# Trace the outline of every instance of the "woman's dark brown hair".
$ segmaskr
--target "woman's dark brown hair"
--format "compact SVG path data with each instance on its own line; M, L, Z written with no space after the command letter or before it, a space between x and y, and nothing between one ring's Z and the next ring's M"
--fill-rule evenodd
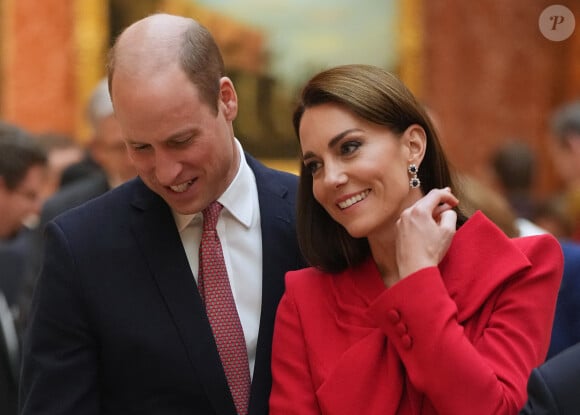
M388 127L391 132L401 135L410 125L417 124L424 128L427 138L426 151L418 173L421 183L421 190L425 194L434 188L450 187L452 191L456 188L451 175L449 164L444 154L435 130L424 109L399 79L392 74L377 67L366 65L344 65L324 71L314 76L303 88L299 103L294 113L293 120L294 128L298 139L301 119L306 109L325 103L336 103L364 119L374 123ZM313 179L311 173L302 165L301 167L297 206L297 232L301 250L309 264L328 272L339 272L351 266L355 266L371 255L367 238L352 238L341 225L334 221L321 205L315 200L312 190ZM459 227L463 224L467 218L457 209Z

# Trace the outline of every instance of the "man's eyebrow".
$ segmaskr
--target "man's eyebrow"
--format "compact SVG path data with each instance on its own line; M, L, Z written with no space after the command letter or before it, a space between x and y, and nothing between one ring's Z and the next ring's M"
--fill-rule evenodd
M179 131L171 135L162 141L166 143L170 142L182 137L187 136L194 136L200 133L198 128L189 128L181 131ZM126 138L123 139L129 144L148 144L150 143L145 143L138 140Z

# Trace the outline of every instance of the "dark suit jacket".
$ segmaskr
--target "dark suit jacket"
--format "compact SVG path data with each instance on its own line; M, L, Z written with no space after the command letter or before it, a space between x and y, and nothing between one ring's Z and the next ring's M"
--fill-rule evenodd
M552 333L551 342L547 358L551 358L571 346L580 342L580 243L569 241L561 241L564 258L564 271L558 297Z
M4 295L9 306L14 307L18 302L19 296L21 293L25 276L28 272L29 263L30 259L33 241L33 231L25 228L20 231L16 236L8 240L0 240L0 290Z
M59 214L101 195L110 189L106 176L100 172L96 172L88 176L77 180L63 187L45 202L41 214L41 224L45 224Z
M212 333L169 206L138 179L134 179L98 198L57 218L47 226L45 264L34 295L31 319L25 343L21 388L22 415L43 413L58 414L212 414L235 415L235 408L218 355ZM256 177L260 207L263 250L263 284L261 316L249 414L266 414L271 383L270 362L273 325L276 308L284 288L283 278L286 271L304 266L296 241L294 222L297 180L295 176L269 169L248 157L248 162Z
M78 206L103 194L110 189L107 179L104 173L96 171L86 177L80 178L73 182L63 187L43 203L39 225L31 234L28 250L26 272L24 276L24 280L18 301L20 310L19 317L17 323L20 335L27 323L29 315L31 298L42 263L42 254L44 250L44 231L47 223L58 215Z
M31 254L31 264L30 268L31 272L27 276L27 283L29 287L33 286L40 268L42 260L43 244L43 235L46 224L60 214L80 205L101 195L111 189L103 172L95 172L86 177L77 180L63 187L44 202L40 216L39 225L35 230L33 237L33 246Z
M539 367L533 370L528 382L528 401L519 415L577 415L580 411L580 342L555 356Z

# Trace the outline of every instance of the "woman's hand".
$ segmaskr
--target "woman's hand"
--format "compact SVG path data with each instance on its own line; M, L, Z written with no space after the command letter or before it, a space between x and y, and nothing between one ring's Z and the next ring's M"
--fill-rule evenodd
M449 188L443 189L434 189L411 206L403 211L397 222L397 239L396 250L399 278L404 278L416 271L423 268L437 265L446 254L456 230L457 215L453 208L458 204L458 200L451 192Z

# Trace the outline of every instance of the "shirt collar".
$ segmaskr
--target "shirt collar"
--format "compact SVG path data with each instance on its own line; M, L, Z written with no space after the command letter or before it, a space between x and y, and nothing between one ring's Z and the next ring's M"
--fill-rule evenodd
M251 170L247 163L243 149L238 140L234 138L240 157L240 163L236 175L224 193L217 199L234 218L246 227L250 227L253 214L254 205L252 197L253 193L252 189L255 188L255 179ZM201 212L184 215L172 210L175 221L179 232L182 232L188 225L199 223L202 217Z

